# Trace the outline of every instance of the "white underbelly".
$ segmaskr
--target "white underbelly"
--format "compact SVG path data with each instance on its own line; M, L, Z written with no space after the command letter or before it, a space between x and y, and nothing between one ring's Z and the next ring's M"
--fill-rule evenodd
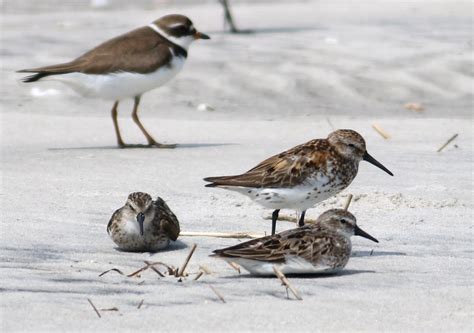
M274 275L273 266L277 267L283 274L323 274L334 273L342 269L342 267L331 267L327 265L315 265L299 257L293 256L285 257L285 262L277 263L268 262L241 258L222 258L229 262L233 262L241 266L251 274L263 276Z
M49 76L42 80L50 80L59 81L69 86L75 91L85 97L100 98L112 100L120 100L126 98L133 98L158 87L166 83L179 73L183 66L186 58L180 57L175 57L169 66L165 66L154 72L146 74L123 72L119 72L102 75L95 74L73 73Z
M325 179L316 179L292 188L257 188L235 187L223 187L223 188L236 191L247 196L257 203L266 208L273 209L292 209L300 211L306 210L313 207L318 203L327 199L335 195L344 189L346 186L337 180L330 185L324 185L329 182Z

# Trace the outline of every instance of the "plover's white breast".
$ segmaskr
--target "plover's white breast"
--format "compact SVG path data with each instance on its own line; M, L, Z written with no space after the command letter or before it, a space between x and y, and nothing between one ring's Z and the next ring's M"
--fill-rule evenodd
M113 100L119 100L125 98L133 98L158 87L166 83L179 73L185 62L186 58L175 56L168 66L163 66L153 72L145 74L128 72L120 72L105 74L94 74L72 73L48 76L43 79L44 81L49 80L59 81L66 84L78 93L86 97L92 97Z
M318 173L301 184L293 187L285 188L255 188L228 186L220 186L226 189L236 191L247 196L257 203L269 209L294 209L300 211L306 210L313 207L318 203L338 193L346 187L344 183L337 177L331 178L322 173Z

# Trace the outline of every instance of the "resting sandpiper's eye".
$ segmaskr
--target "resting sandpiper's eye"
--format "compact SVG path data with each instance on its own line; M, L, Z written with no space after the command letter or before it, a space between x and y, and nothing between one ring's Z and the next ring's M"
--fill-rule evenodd
M341 221L340 219L341 223L346 224L344 223L348 223L349 222L345 219L341 219Z
M349 147L355 148L355 145L351 143L352 144L348 144Z

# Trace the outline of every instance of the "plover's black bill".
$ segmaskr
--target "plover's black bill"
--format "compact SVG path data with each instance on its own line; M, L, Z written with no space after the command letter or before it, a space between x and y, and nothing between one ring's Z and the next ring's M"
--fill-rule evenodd
M374 158L367 152L366 151L362 159L376 166L384 171L390 175L393 176L393 173L390 171Z
M144 225L145 215L143 213L139 213L136 217L137 221L139 224L140 229L140 233L143 237L144 231Z
M194 39L207 39L205 40L212 39L208 35L201 32L196 32L194 35Z
M368 239L373 241L377 243L378 243L378 240L369 234L364 231L356 225L355 226L354 234Z

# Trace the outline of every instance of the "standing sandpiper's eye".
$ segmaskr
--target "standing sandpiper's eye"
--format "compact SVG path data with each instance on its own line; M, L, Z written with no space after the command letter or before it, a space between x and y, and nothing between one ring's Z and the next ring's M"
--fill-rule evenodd
M349 147L355 148L355 145L351 143L352 144L348 144Z
M345 219L341 219L341 221L340 219L341 223L345 224L349 222Z

